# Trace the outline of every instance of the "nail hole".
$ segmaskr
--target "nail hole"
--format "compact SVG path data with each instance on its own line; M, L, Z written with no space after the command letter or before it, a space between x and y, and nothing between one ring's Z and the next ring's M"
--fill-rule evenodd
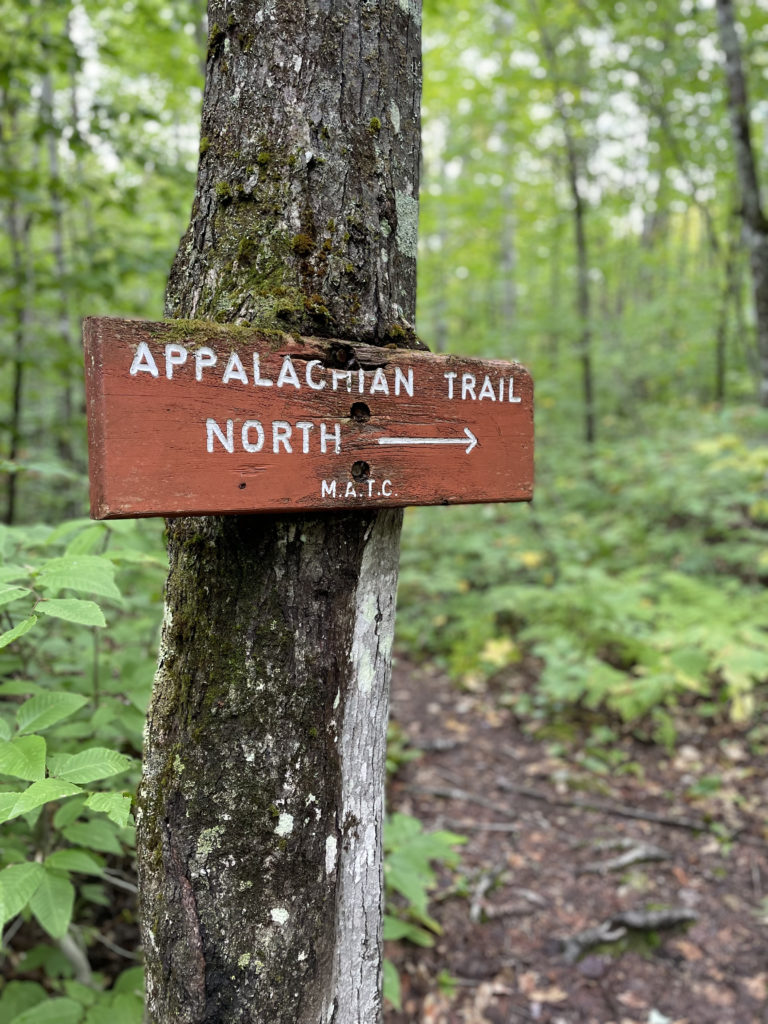
M245 489L247 485L246 484L245 482L242 482L238 485L239 489Z
M368 479L370 472L370 467L367 462L360 460L354 463L351 468L351 474L354 479L359 481Z
M363 402L356 402L351 406L350 415L352 419L359 423L364 423L370 420L371 414L369 407Z
M350 363L354 361L353 351L350 347L342 345L337 345L332 350L331 354L336 366L344 368L350 368Z

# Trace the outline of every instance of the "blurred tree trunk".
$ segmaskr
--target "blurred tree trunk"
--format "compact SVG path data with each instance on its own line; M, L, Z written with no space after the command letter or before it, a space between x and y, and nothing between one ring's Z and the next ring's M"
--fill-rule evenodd
M155 1023L375 1024L381 1013L381 841L388 690L401 513L365 511L286 516L178 518L168 523L170 565L161 651L149 717L137 824L143 938L146 958L149 1020ZM376 344L413 344L419 151L420 7L402 0L318 0L262 7L247 0L210 0L208 49L198 179L190 226L178 249L167 291L167 315L239 323Z
M768 226L762 206L756 158L751 138L749 101L746 81L732 0L716 0L719 34L725 58L725 67L728 90L728 101L734 145L737 175L740 190L744 240L749 254L753 289L759 366L759 397L761 405L768 406Z
M13 463L19 455L22 436L23 395L33 288L33 269L31 264L30 243L31 215L23 210L17 195L20 180L14 142L18 134L16 105L4 88L0 93L0 110L5 114L0 120L0 158L7 169L8 178L12 183L5 210L5 226L10 245L12 290L9 305L9 318L13 340L13 352L11 366L11 405L8 426L9 437L7 455L9 462ZM6 504L3 520L8 526L16 522L18 495L18 474L12 471L7 476Z

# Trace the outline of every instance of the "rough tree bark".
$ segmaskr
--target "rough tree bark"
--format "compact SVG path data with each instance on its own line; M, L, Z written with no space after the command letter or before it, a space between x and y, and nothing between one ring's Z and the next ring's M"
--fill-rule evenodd
M167 523L170 563L161 651L148 722L138 825L142 926L147 968L148 1015L153 1024L261 1022L276 1024L371 1024L380 1018L381 831L388 688L401 513L389 511L278 517L182 518ZM415 0L210 0L208 52L198 179L190 227L181 242L168 285L167 315L233 322L377 344L417 345L413 331L419 150L420 10ZM336 355L347 363L355 350L342 344Z
M752 281L759 365L759 398L761 405L768 407L768 225L762 204L756 158L751 138L748 93L732 0L717 0L716 5L721 46L725 57L725 66L728 91L728 103L734 144L737 175L741 198L741 211L744 237L749 256Z

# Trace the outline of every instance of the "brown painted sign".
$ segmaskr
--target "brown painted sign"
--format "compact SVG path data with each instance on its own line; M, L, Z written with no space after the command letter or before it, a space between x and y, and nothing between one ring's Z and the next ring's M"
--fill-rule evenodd
M165 515L242 513L529 500L533 484L533 387L530 375L519 363L474 360L395 348L379 348L333 340L262 334L252 329L190 321L148 322L89 317L84 323L92 514L96 519Z

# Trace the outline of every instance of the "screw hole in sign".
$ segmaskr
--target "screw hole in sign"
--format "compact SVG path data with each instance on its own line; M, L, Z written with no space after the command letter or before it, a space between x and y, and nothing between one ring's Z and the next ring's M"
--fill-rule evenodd
M364 423L369 421L371 417L371 413L367 404L363 402L355 402L352 406L350 412L350 417L355 421L359 423Z
M368 479L370 475L370 465L366 461L358 460L351 466L351 474L354 479L360 481Z

